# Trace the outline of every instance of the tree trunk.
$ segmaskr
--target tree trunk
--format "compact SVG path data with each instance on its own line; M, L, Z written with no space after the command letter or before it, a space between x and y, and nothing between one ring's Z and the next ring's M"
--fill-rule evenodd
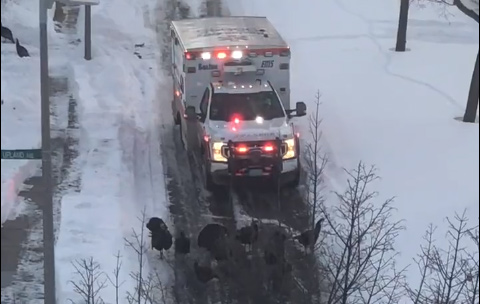
M479 15L477 14L472 10L471 10L464 5L461 0L454 0L453 4L462 12L474 20L478 23L479 21Z
M473 74L470 87L469 92L465 113L463 118L463 122L471 123L475 123L476 119L477 112L479 100L479 83L480 77L479 72L479 55L478 53ZM461 0L454 0L453 4L462 12L466 15L474 20L478 23L479 21L479 15L475 12L464 5Z
M395 51L398 52L406 52L407 34L408 22L409 8L410 4L409 1L411 0L401 0L400 12L398 28L397 34L397 38Z
M472 77L466 108L463 120L463 122L470 123L475 123L476 119L477 112L479 100L479 84L480 80L479 61L479 57L480 53L477 53L477 57L474 70Z

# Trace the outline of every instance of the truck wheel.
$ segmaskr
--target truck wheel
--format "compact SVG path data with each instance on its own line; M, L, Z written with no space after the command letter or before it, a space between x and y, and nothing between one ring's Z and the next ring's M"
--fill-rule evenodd
M294 176L293 180L289 181L287 184L287 186L292 188L296 188L300 185L301 169L300 161L298 161L297 169L295 170L294 175Z
M214 183L212 175L209 171L209 167L207 163L207 161L205 161L203 166L204 174L204 186L207 191L214 192L216 189L217 188L215 183Z
M180 122L179 127L179 137L181 145L184 150L187 150L186 147L183 134L183 126Z
M300 184L300 171L302 170L298 169L295 172L295 176L293 180L289 183L289 186L293 188L297 188Z

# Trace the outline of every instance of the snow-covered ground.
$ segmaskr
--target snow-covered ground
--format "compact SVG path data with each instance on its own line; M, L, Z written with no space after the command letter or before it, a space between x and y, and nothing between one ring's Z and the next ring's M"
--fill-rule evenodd
M2 42L1 53L1 145L1 149L37 149L40 145L40 68L38 46L38 24L35 20L35 9L31 10L29 4L24 5L14 2L2 2L2 25L11 28L13 34L30 52L31 58L19 58L14 44ZM5 160L1 159L1 217L2 224L9 218L14 217L18 210L17 194L23 181L34 174L41 163L37 160Z
M2 40L1 55L1 148L6 150L13 149L36 149L41 147L40 94L40 69L39 46L38 1L32 0L24 0L20 1L2 1L2 24L11 29L14 37L19 39L20 43L27 48L31 57L27 58L19 58L14 44ZM1 220L2 224L8 219L15 218L21 211L22 206L18 197L24 180L36 174L42 162L38 160L5 160L1 159ZM65 58L61 56L56 56L56 51L60 48L65 48L64 39L55 32L52 22L48 26L48 38L50 53L49 61L51 76L56 73L62 68Z
M137 176L136 164L146 155L137 152L148 150L147 137L156 120L155 103L165 101L157 97L157 90L164 80L157 58L160 54L154 29L156 19L149 19L156 11L155 1L125 1L105 2L92 8L93 36L93 60L89 62L78 60L72 62L73 77L76 89L74 93L78 102L80 130L80 152L78 168L81 172L81 189L79 193L72 193L63 197L60 235L56 249L58 279L62 295L60 304L75 296L72 284L67 284L74 272L70 261L92 257L111 277L116 263L115 255L119 250L123 257L123 265L120 273L121 281L126 280L120 291L122 298L127 291L134 292L134 283L129 276L138 270L137 256L132 249L125 250L125 238L131 239L132 228L139 234L143 228L139 220L144 209L147 217L158 216L168 221L168 213L163 182L151 185L151 192L136 193L136 184L152 183L152 174L163 179L160 154L156 155L158 163L152 166L152 172L144 172L143 176ZM102 291L102 298L108 303L114 303L115 289L111 286ZM165 284L169 273L166 268L156 269L162 273ZM83 49L81 44L75 57L81 58ZM83 24L83 9L78 23ZM152 137L159 149L158 137ZM147 8L153 14L144 14Z
M324 144L331 161L327 172L332 190L342 190L344 183L341 167L352 168L361 160L378 166L382 178L379 189L383 197L397 196L398 218L407 219L408 231L400 236L397 247L402 250L401 265L410 264L417 251L424 231L430 222L443 226L444 217L468 207L472 215L479 212L479 125L465 125L453 119L462 115L478 44L478 25L453 9L448 21L441 17L438 9L412 7L409 35L409 53L397 54L392 52L398 14L398 0L372 0L359 1L327 0L312 4L285 0L225 0L233 15L260 15L268 17L292 46L292 100L312 101L316 91L321 90ZM155 0L130 1L118 0L93 7L93 61L82 61L83 44L68 54L70 80L78 106L80 130L79 154L75 168L81 177L80 191L66 193L62 200L61 225L56 251L60 304L76 298L69 280L75 280L72 260L93 257L106 273L114 271L116 252L122 251L123 262L121 277L128 282L122 286L122 293L134 289L128 275L138 267L134 251L125 249L124 238L130 238L132 228L138 231L142 228L138 219L144 209L147 216L168 217L157 131L159 109L169 109L169 85L159 66L160 47L154 30L160 15ZM40 147L40 120L37 8L33 0L9 3L8 15L2 15L2 23L10 27L30 51L33 57L26 59L16 57L14 46L2 44L2 144L2 149ZM38 161L2 161L2 222L13 215L19 184L38 169ZM114 289L110 287L101 292L106 303L113 303ZM160 267L166 281L170 271ZM188 2L194 8L201 5L197 0ZM82 11L78 24L84 23Z
M418 251L422 235L430 222L445 228L444 218L469 207L472 221L477 221L479 201L479 124L467 125L453 119L462 116L478 47L478 24L453 8L449 10L448 20L441 15L443 9L433 6L412 6L408 40L409 52L398 54L390 51L395 44L399 5L397 0L370 0L362 1L330 0L315 2L279 0L227 0L232 15L254 15L267 16L292 46L292 100L313 101L315 93L320 90L322 97L321 115L323 119L324 145L331 160L327 173L332 190L343 191L345 180L341 168L353 169L360 160L378 166L381 178L378 189L384 198L395 196L399 218L407 220L408 231L398 238L398 247L402 252L399 262L403 265L410 264ZM410 282L416 280L410 271Z
M59 303L67 303L69 298L75 301L77 297L70 282L78 280L72 262L92 257L100 266L102 271L112 275L116 262L114 255L120 251L123 257L120 280L125 281L120 292L123 299L127 291L134 292L134 284L129 275L139 270L135 251L125 247L125 239L132 240L132 229L139 233L143 227L139 219L145 209L145 217L160 216L169 224L169 218L158 134L151 130L158 125L158 111L161 102L168 103L168 95L157 96L165 83L170 87L159 65L161 52L157 41L156 26L160 15L156 0L133 1L123 0L114 3L106 1L92 9L93 35L93 60L86 62L83 58L83 44L62 49L55 44L57 37L50 21L50 63L51 71L58 67L68 72L70 90L77 102L79 133L79 155L72 166L70 174L80 175L79 189L62 191L60 229L56 246L57 280ZM2 149L38 148L40 144L40 106L38 30L38 2L29 0L7 2L7 14L3 14L4 8L2 0L2 24L11 28L13 32L29 50L32 58L21 59L16 56L14 45L2 44L2 106ZM13 217L19 189L26 178L36 173L40 165L39 161L2 161L2 223L9 217ZM155 267L145 264L146 273L153 268L162 276L162 280L165 285L171 270L157 261ZM102 291L101 295L106 303L114 303L115 289L111 286ZM82 8L77 27L83 28L84 13ZM141 193L137 192L138 185L149 185L148 191L143 186ZM79 32L78 36L83 42L83 33ZM149 171L145 171L143 166L149 166ZM157 162L150 165L151 159Z

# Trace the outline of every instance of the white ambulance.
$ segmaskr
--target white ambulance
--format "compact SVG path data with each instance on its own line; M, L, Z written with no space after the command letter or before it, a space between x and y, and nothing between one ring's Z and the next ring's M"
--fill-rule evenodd
M174 96L172 103L172 110L175 123L179 125L181 139L187 149L201 156L205 178L205 184L208 190L234 176L251 177L274 176L276 171L287 182L297 185L300 174L299 151L298 139L291 119L295 116L305 116L305 103L298 102L295 109L291 109L290 100L290 51L289 47L270 22L264 17L214 17L212 18L188 19L172 22L171 30L172 52L172 71Z

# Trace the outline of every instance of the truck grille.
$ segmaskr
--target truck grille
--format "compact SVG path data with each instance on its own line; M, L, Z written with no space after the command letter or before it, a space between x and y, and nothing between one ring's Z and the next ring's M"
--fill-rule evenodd
M263 155L270 155L267 153L263 152L261 148L270 143L271 145L272 141L256 141L254 142L237 142L234 144L240 144L244 145L248 148L249 152L261 150ZM226 145L224 145L221 150L222 156L226 158L228 158L230 155L229 147ZM281 155L284 156L287 152L287 146L284 142L281 147ZM248 152L244 154L248 155Z

